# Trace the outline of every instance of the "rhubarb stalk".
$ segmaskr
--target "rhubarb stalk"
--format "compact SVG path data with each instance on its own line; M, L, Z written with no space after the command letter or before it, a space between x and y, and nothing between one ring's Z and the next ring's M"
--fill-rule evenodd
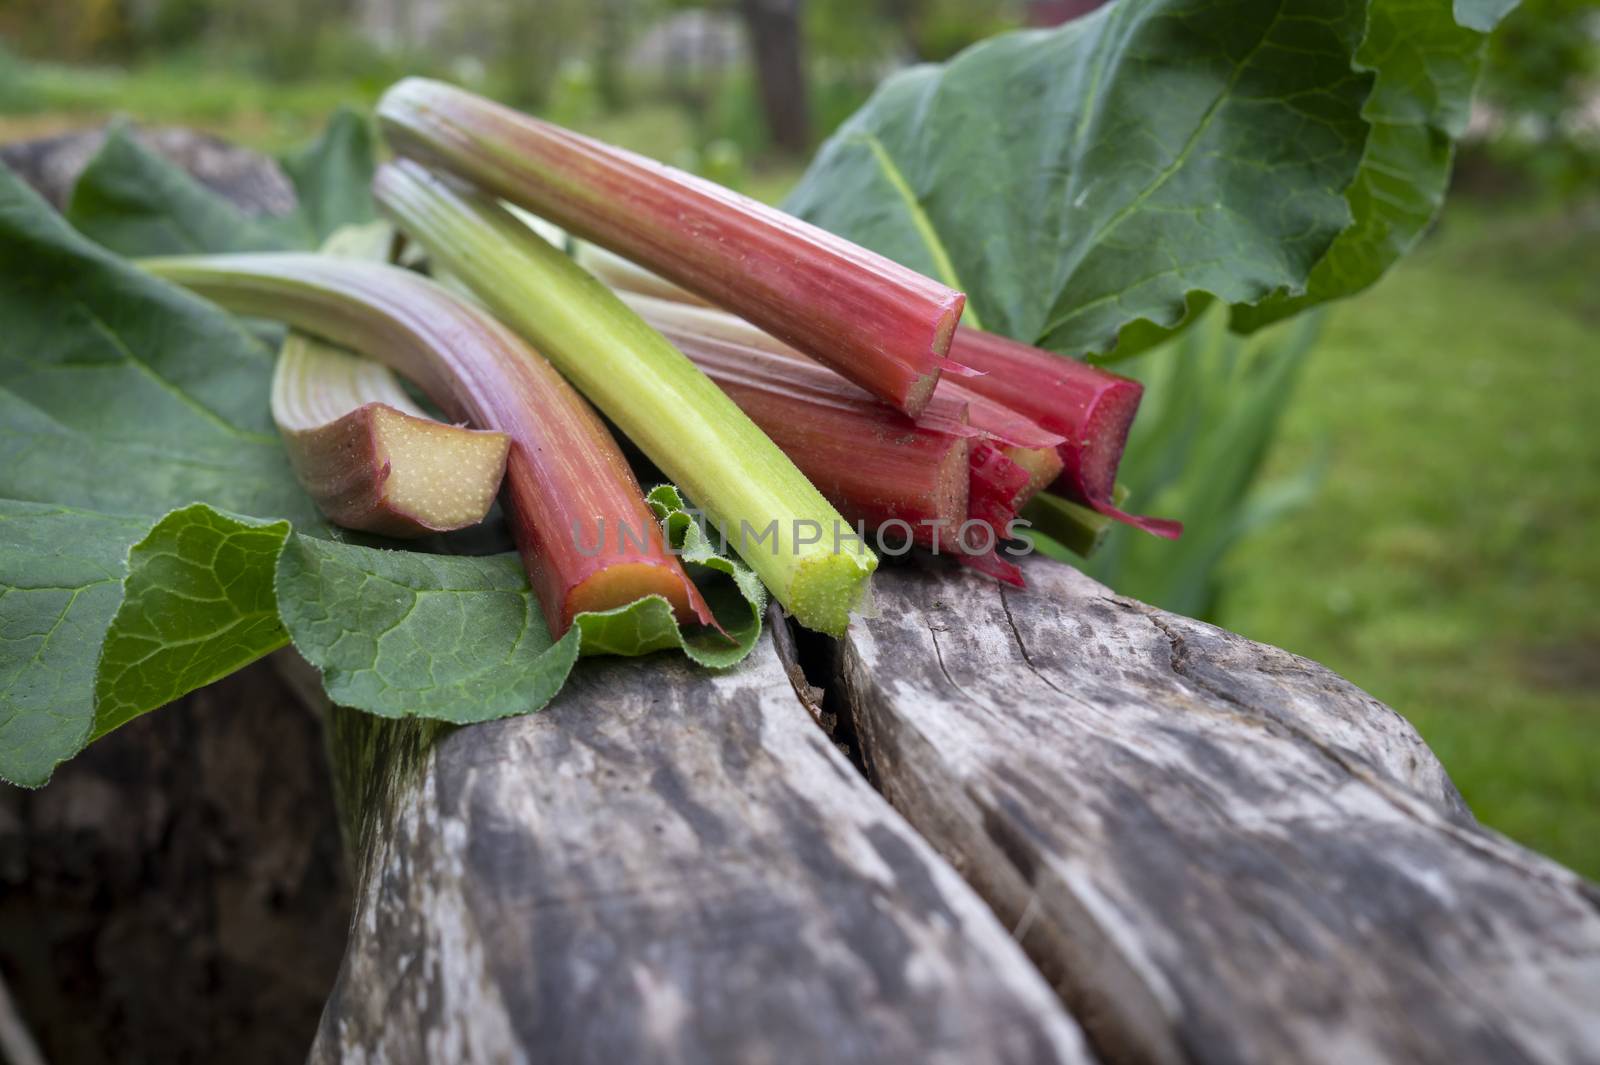
M667 551L660 529L618 447L594 412L545 360L496 319L410 271L381 264L302 253L267 253L145 260L145 268L241 314L278 319L377 359L416 382L449 416L505 433L512 442L503 488L511 529L553 636L561 636L579 612L617 609L650 594L665 597L681 621L712 624L711 614L676 558Z
M619 291L620 298L722 384L748 372L780 389L785 382L804 382L807 388L865 400L870 397L808 357L738 317L720 309L629 291ZM1066 439L966 385L942 378L930 402L913 423L918 429L989 441L1005 456L1027 472L1023 501L1056 479L1064 469L1056 450Z
M778 599L805 626L829 633L842 634L876 564L876 557L853 537L842 517L782 452L711 380L605 287L487 196L435 176L402 160L382 166L373 186L381 208L429 251L433 262L469 287L494 312L542 351L726 533L730 542Z
M1181 523L1126 514L1118 507L1112 489L1127 435L1142 395L1142 386L1135 381L972 328L958 325L952 345L952 357L985 375L960 382L941 378L934 393L967 402L971 430L1001 442L1004 455L1030 472L1028 496L1049 485L1106 515L1170 539L1180 533ZM740 318L699 304L694 294L621 257L580 243L574 254L659 329L667 322L781 353L798 354ZM938 412L932 407L917 420L927 426Z
M973 390L969 385L941 378L928 405L914 420L918 427L961 436L990 439L1033 474L1045 478L1040 487L1061 471L1053 450L1066 438L1047 430L1030 419ZM618 290L619 297L653 327L678 344L713 344L724 353L717 363L730 371L741 359L751 366L777 359L790 366L799 366L809 381L822 365L735 315L713 307L685 303L672 297L659 297L635 290ZM780 380L785 370L770 365L759 372Z
M939 543L953 546L955 531L967 518L969 441L967 433L951 433L922 426L821 365L807 360L791 361L713 337L673 330L670 326L661 333L706 373L783 451L848 521L875 530L891 521L904 522L916 541L933 547L937 530L946 531ZM935 399L951 409L941 411L942 420L965 429L966 410L961 404Z
M928 409L915 421L885 405L845 379L727 312L624 292L621 297L713 379L762 427L847 517L879 530L895 519L906 522L912 543L957 555L962 562L1020 587L1020 571L995 554L1022 505L1062 470L1054 446L1063 440L993 402L940 382ZM1009 443L970 425L969 398L985 414L989 428L1032 448Z
M1142 384L1073 359L1055 355L997 335L965 327L958 329L952 347L955 356L984 375L964 382L968 387L1003 404L1067 438L1058 448L1064 467L1055 488L1069 499L1158 536L1174 540L1182 531L1180 522L1128 514L1116 506L1113 498L1117 468L1142 395Z
M379 123L388 142L399 154L452 173L654 271L803 350L897 408L914 415L927 404L941 369L953 367L945 355L965 301L964 295L837 236L703 179L593 140L439 82L409 77L388 90L378 105Z
M412 538L480 523L492 505L505 470L510 441L506 434L439 423L415 406L388 368L292 329L282 346L272 384L271 409L297 479L327 518L340 526L398 538Z

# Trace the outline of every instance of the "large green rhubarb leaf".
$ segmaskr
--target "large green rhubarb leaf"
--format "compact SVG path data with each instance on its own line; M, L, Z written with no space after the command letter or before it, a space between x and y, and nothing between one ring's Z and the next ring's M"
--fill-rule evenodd
M1375 86L1362 111L1371 128L1357 177L1345 193L1355 222L1339 236L1313 270L1302 293L1277 296L1256 307L1239 307L1234 316L1235 328L1251 329L1299 312L1318 303L1350 295L1371 285L1417 242L1441 208L1447 189L1456 140L1466 129L1472 96L1489 32L1515 2L1458 2L1453 11L1437 0L1372 0L1367 33L1354 62L1376 74Z
M287 521L267 522L233 519L200 503L168 513L129 551L123 597L104 638L97 667L93 737L99 737L139 715L224 676L287 642L273 587L273 569L291 527Z
M1432 216L1448 162L1448 143L1469 100L1481 30L1495 22L1506 3L1462 0L1454 14L1439 0L1120 0L1059 29L1011 33L980 43L942 66L921 66L892 77L827 143L787 204L797 214L967 291L970 323L1072 354L1129 354L1155 340L1210 302L1292 308L1346 294L1372 281Z
M29 785L43 784L55 764L77 751L95 730L97 664L123 597L130 549L163 514L200 498L241 513L258 513L320 530L320 521L293 479L267 415L265 398L271 367L271 354L236 322L195 298L144 275L81 238L14 176L0 168L0 344L0 512L7 535L0 539L0 777ZM153 708L165 682L156 675L175 660L124 654L115 663L124 676L115 713L122 718ZM159 620L161 641L188 641L197 659L211 654L205 643L217 635L203 615L181 610ZM130 577L127 601L137 603L143 595ZM149 569L136 554L138 571L160 578L159 568ZM129 613L130 633L138 632L143 620Z

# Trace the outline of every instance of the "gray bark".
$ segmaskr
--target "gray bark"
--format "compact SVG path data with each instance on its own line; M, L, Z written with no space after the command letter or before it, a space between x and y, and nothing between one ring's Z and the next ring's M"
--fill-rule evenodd
M1578 876L1476 825L1438 762L1399 715L1313 662L1120 597L1066 566L1031 560L1026 593L951 570L914 567L879 576L878 619L855 625L840 650L841 705L859 735L867 768L886 796L983 894L1058 988L1107 1058L1167 1062L1600 1062L1600 894Z
M295 208L294 188L274 161L210 135L179 127L136 128L133 135L146 146L187 170L197 181L252 215L287 214ZM103 144L107 131L102 128L53 137L0 145L0 162L13 169L59 209L64 209L79 175Z
M555 704L540 714L447 732L432 742L420 726L347 718L335 731L335 758L369 783L356 833L367 841L349 949L313 1054L314 1061L805 1062L1085 1062L1079 1029L989 910L850 766L803 709L769 640L745 664L725 675L708 675L671 656L584 662Z

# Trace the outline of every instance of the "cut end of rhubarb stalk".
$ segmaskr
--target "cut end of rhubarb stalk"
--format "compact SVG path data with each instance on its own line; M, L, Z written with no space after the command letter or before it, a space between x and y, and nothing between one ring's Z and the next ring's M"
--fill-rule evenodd
M481 523L493 503L505 470L510 441L503 433L478 431L440 423L422 415L387 369L302 333L291 332L284 345L273 382L272 411L297 478L329 520L341 526L398 538L413 538Z
M1050 354L1020 342L964 326L956 331L950 356L987 374L962 383L966 388L1004 404L1064 438L1058 449L1064 467L1054 488L1069 499L1158 536L1174 539L1182 530L1179 522L1130 515L1116 507L1113 498L1116 474L1143 391L1140 383L1067 357Z
M1063 469L1063 464L1057 450L1050 448L1032 448L1004 446L1000 450L1008 459L1027 472L1028 481L1019 495L1018 510L1038 493L1057 480Z
M511 443L504 433L465 429L409 415L382 405L370 406L377 455L389 471L385 498L398 513L414 516L419 526L440 531L462 528L482 521L496 498Z
M924 413L930 404L940 380L940 374L936 371L915 377L908 386L905 395L903 407L906 414L915 419Z
M566 618L568 625L578 613L607 611L627 606L648 595L658 595L668 601L680 625L715 624L708 609L687 578L673 568L648 562L637 562L613 566L597 572L571 590L566 606Z
M878 564L876 556L864 549L853 552L847 551L816 556L802 563L792 585L792 600L787 607L806 627L837 638L845 633L852 613L862 607L868 595L868 581Z
M1143 388L1138 382L1108 374L1105 382L1084 406L1077 427L1076 446L1063 456L1065 466L1062 476L1069 495L1080 495L1086 500L1101 499L1111 501L1117 471L1130 429L1141 401Z

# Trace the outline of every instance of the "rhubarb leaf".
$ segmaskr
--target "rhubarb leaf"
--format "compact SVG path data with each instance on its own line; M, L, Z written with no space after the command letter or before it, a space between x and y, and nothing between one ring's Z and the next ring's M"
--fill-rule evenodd
M1318 303L1353 294L1371 285L1418 241L1444 203L1456 141L1466 129L1472 93L1487 42L1487 33L1515 2L1457 2L1454 14L1442 3L1417 3L1412 0L1372 0L1367 34L1354 62L1376 73L1376 84L1362 111L1372 126L1358 175L1345 194L1355 223L1341 234L1313 271L1304 294L1275 296L1257 307L1240 308L1233 317L1234 327L1245 331L1293 315Z
M0 329L0 498L45 503L149 521L199 499L231 512L291 520L301 529L323 528L314 508L295 482L267 409L273 354L233 319L203 301L141 272L78 234L11 172L0 167Z
M943 65L917 67L892 77L826 144L787 204L796 213L968 292L968 322L1070 354L1130 353L1158 339L1209 301L1245 306L1311 291L1307 303L1344 295L1375 277L1396 252L1372 253L1366 245L1387 240L1373 210L1394 186L1419 203L1404 213L1432 215L1430 190L1441 181L1454 119L1464 113L1472 83L1471 65L1452 49L1461 32L1443 6L1402 0L1339 0L1302 4L1271 0L1218 4L1197 0L1119 0L1055 30L1010 33L979 43ZM1504 0L1460 0L1455 18L1474 25L1491 22ZM1385 137L1410 137L1420 122L1431 151L1388 151ZM1319 282L1312 275L1353 222L1355 233L1336 249Z
M294 187L299 208L289 216L253 218L202 185L179 166L140 143L124 125L117 124L79 178L65 214L82 233L122 255L135 256L313 249L339 227L374 222L376 215L369 189L374 166L372 136L365 120L351 111L338 112L316 142L284 159L283 167Z
M53 505L0 499L0 779L35 788L47 781L55 765L82 747L91 729L95 655L118 604L127 543L140 534L143 522ZM0 441L0 454L11 455L10 441Z
M730 666L745 658L759 636L767 589L746 565L718 551L701 523L701 515L690 510L675 487L661 484L649 494L648 501L663 525L668 543L677 551L723 630L683 631L676 623L667 601L655 596L613 611L580 614L576 620L583 633L583 654L635 654L677 648L699 664L716 669Z
M298 245L314 249L342 226L376 221L378 215L370 192L375 166L373 135L368 118L345 107L334 114L321 136L308 146L283 158L280 162L295 188L298 207L293 219L298 223Z
M0 172L0 366L0 594L0 777L36 787L90 738L95 714L95 672L102 642L119 606L128 551L159 516L201 497L232 510L292 519L306 529L322 526L292 477L265 410L271 355L233 320L200 301L142 274L81 237L8 170Z
M541 709L560 689L579 655L634 655L677 648L703 666L729 667L748 654L759 634L766 593L744 565L716 553L671 486L661 486L649 499L728 635L680 630L665 599L650 597L611 612L578 614L574 628L553 642L518 556L510 552L481 558L380 550L294 536L277 564L278 605L295 647L322 672L326 691L336 703L388 717L423 716L461 724Z
M104 246L126 255L162 255L217 252L286 250L294 246L287 236L248 216L161 155L142 145L121 122L113 126L99 152L92 158L75 185L65 214L75 227Z
M129 552L122 599L105 638L96 669L94 739L131 720L234 671L288 642L273 591L272 572L290 531L290 523L237 519L196 503L163 517Z
M333 702L388 717L427 716L461 724L535 710L557 694L578 656L580 633L575 627L560 641L553 643L518 557L511 553L479 558L378 550L295 537L279 563L277 582L283 619L299 652L322 672L324 685Z

